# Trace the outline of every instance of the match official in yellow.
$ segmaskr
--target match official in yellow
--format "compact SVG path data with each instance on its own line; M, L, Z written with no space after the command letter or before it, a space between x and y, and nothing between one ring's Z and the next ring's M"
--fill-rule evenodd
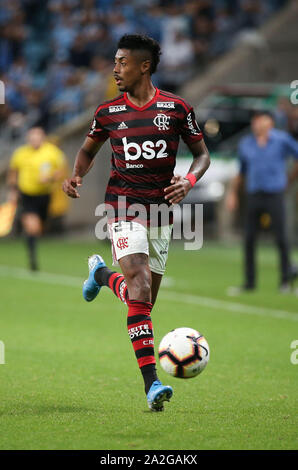
M32 270L38 270L36 247L38 238L42 235L45 221L47 217L51 194L56 182L60 177L65 167L65 157L62 151L55 145L46 140L46 135L43 129L39 127L34 127L29 130L27 134L27 144L16 149L11 158L8 176L8 183L10 190L10 200L18 200L21 206L21 218L22 226L26 236L26 242L28 249L30 268Z

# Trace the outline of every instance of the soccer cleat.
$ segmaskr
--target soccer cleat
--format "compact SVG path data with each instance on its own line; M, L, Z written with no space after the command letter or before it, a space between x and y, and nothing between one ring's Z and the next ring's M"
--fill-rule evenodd
M163 411L164 408L163 403L165 401L169 401L173 394L173 390L172 387L168 386L163 386L159 380L155 380L157 381L154 381L149 390L147 394L147 400L149 408L153 411Z
M83 288L83 296L85 300L89 302L93 300L98 294L102 286L97 283L94 277L94 273L100 268L107 267L102 257L98 254L94 254L88 258L89 275L88 279L84 281Z

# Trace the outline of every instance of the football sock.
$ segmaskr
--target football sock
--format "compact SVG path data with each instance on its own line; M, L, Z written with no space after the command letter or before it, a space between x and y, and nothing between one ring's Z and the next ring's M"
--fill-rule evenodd
M105 267L97 270L94 274L94 278L99 285L103 285L109 287L120 300L129 306L127 321L128 330L136 356L143 378L145 386L145 393L147 394L153 382L158 379L156 369L156 363L154 355L154 343L152 323L150 313L151 315L152 304L148 302L144 302L133 300L129 300L127 287L125 279L122 274L111 271L109 268Z
M37 270L38 268L37 266L36 253L37 237L31 235L27 235L26 238L27 248L28 246L29 257L30 269L33 270Z
M154 381L158 380L156 368L155 364L148 364L140 368L141 372L143 376L145 387L145 393L147 394L151 386Z
M158 380L156 372L156 363L154 355L154 343L153 328L150 313L151 315L152 303L127 299L128 310L127 323L128 331L135 353L139 367L143 376L145 387L145 393L147 394L154 380Z
M100 285L108 286L114 293L122 302L127 303L128 297L128 291L125 279L123 275L119 273L111 271L109 268L105 267L103 268L99 268L94 274L95 281Z

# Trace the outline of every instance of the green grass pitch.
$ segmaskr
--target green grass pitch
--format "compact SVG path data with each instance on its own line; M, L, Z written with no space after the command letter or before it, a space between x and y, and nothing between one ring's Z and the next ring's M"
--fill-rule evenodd
M147 407L142 381L126 329L126 309L108 289L104 288L97 299L88 305L81 296L81 286L87 272L86 256L95 252L101 253L111 263L109 243L44 240L40 243L41 274L31 274L26 271L27 261L22 241L0 240L0 276L1 294L0 339L5 345L5 364L0 364L0 449L140 449L144 450L201 449L298 449L298 443L298 366L291 363L291 342L298 339L298 298L292 294L281 295L277 291L277 255L270 245L259 250L259 287L256 292L232 298L226 295L227 286L241 283L241 252L239 246L229 247L207 242L199 252L183 251L181 244L173 243L170 252L165 281L152 314L156 349L163 335L175 327L188 326L197 329L206 336L211 350L210 361L204 372L196 378L183 380L167 376L158 364L159 375L163 383L173 385L174 393L171 403L165 403L165 413L151 413Z

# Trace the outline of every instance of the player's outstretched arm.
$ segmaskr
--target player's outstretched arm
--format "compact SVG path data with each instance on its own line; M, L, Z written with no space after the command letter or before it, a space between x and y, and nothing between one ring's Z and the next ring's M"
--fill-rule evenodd
M104 142L97 142L93 139L87 136L82 146L78 152L75 160L73 172L72 177L64 180L62 187L63 191L70 197L75 198L79 198L80 196L77 188L82 185L82 179L89 171L92 167L94 162L94 158Z
M164 189L165 193L165 199L169 201L172 204L176 204L180 202L187 194L193 186L204 174L210 165L210 158L208 150L203 140L190 144L189 146L194 158L193 162L186 177L178 175L173 176L171 182L171 186ZM191 174L191 177L188 176Z

